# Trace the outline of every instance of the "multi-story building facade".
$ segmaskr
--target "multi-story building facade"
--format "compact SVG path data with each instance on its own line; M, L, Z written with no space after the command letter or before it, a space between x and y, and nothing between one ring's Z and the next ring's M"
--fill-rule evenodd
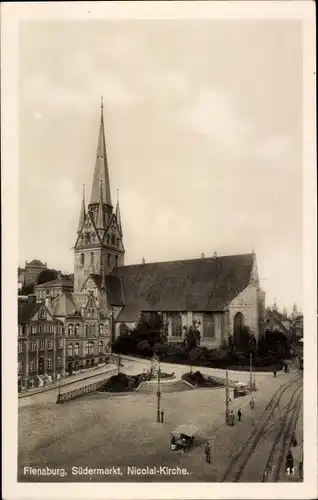
M18 279L22 284L24 286L28 286L36 284L39 275L43 271L47 269L47 263L43 263L36 259L31 260L33 261L27 262L26 260L25 269L18 267Z
M18 300L18 386L19 390L27 389L35 387L40 387L53 380L60 374L64 374L65 358L65 350L64 327L62 323L52 315L44 303L36 303L35 296L30 295L27 300Z

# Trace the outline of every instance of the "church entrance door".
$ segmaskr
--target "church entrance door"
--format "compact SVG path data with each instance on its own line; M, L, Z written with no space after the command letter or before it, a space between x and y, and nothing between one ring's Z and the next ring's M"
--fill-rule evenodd
M72 375L73 371L73 367L72 362L69 362L68 365L68 374L71 375Z

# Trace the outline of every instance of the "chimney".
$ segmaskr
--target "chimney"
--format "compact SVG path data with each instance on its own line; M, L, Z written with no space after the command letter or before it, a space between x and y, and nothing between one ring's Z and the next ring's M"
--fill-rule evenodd
M142 261L142 265L146 264L145 263L145 260L143 256Z
M213 253L213 258L217 258L217 253L215 250Z
M201 259L202 261L205 257L204 253L201 253Z

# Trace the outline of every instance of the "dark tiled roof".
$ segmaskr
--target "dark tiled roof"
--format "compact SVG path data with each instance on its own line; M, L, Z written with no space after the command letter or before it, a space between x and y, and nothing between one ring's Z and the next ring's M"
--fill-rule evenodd
M267 309L266 314L265 321L268 326L273 326L279 328L279 330L286 334L288 334L289 333L287 328L285 327L280 319L280 317L278 316L276 311L268 310ZM285 317L282 318L286 319Z
M33 260L25 265L30 266L40 266L45 267L45 264L40 261L36 259L33 259Z
M105 276L105 281L107 297L109 304L115 306L119 306L124 305L124 300L122 287L120 278L113 274L111 275ZM102 285L102 275L98 274L91 274L90 276L93 280L98 288L100 289Z
M53 287L58 286L73 288L74 281L71 279L63 278L61 279L57 279L46 282L35 286L36 289L41 288L49 288Z
M41 305L41 304L34 302L26 301L22 301L18 300L18 324L20 325L30 320L30 319Z
M254 258L254 254L243 254L199 259L163 262L117 267L110 276L120 278L126 306L118 318L119 322L124 316L126 321L134 321L136 315L142 306L143 310L182 311L220 311L227 305L242 291L249 285Z

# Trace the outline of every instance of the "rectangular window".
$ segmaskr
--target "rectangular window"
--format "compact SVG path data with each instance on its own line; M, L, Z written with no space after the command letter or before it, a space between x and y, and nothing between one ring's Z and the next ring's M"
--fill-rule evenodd
M52 350L53 348L53 342L52 340L48 340L47 342L47 346L48 350Z
M23 343L22 342L18 342L18 353L22 353L23 351Z
M35 360L31 359L33 360L30 360L29 365L29 370L30 372L34 372L35 370Z
M48 325L48 333L54 333L54 326L52 325Z
M178 337L182 337L182 320L181 313L172 313L171 317L172 321L172 336Z
M19 375L23 373L23 365L22 361L19 361L18 364L18 373Z
M206 338L214 338L215 336L214 320L213 315L212 313L205 313L203 316L203 337Z
M39 319L45 319L46 317L46 310L45 308L41 308L39 312Z
M39 333L44 333L45 331L45 325L40 325L39 328Z
M18 332L19 336L22 336L23 334L23 327L20 325L18 328Z
M57 367L61 367L62 365L62 358L61 356L57 356L56 361Z
M32 325L31 328L31 334L36 334L37 333L37 329L36 325Z
M42 340L40 341L39 350L43 351L45 348L45 344L44 340Z
M52 369L52 357L48 357L47 360L47 369Z
M29 350L31 351L35 351L36 349L36 343L35 341L31 341L29 345Z

